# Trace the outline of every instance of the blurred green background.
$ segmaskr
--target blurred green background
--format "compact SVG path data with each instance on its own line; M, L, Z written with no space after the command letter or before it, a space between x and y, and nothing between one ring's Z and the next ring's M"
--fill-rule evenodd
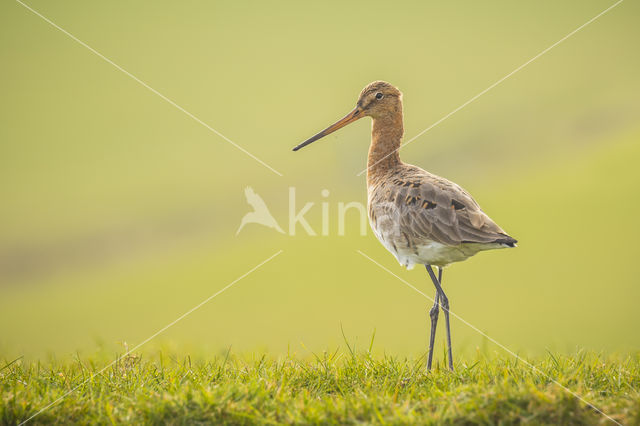
M363 85L384 78L404 91L406 140L412 137L609 6L613 1L433 2L99 2L30 0L30 6L278 170L283 176L276 175L16 2L0 3L0 337L0 356L6 359L117 350L137 344L277 251L284 252L148 344L147 351L163 345L204 354L225 350L307 354L343 344L341 325L348 339L362 349L376 331L374 350L391 354L422 354L427 347L429 301L359 254L359 249L432 297L433 287L422 268L406 272L370 233L360 236L358 214L349 213L346 236L337 236L337 203L366 200L365 177L355 175L365 167L371 125L365 119L296 154L290 148L351 110ZM636 267L640 176L640 35L638 2L626 1L403 149L402 159L455 181L472 193L490 216L520 241L518 249L484 253L446 270L443 285L457 314L516 352L532 354L581 348L622 352L640 347L640 275ZM235 235L243 215L251 210L243 195L247 185L261 195L282 227L287 230L288 187L296 187L298 210L306 201L315 203L305 218L320 233L322 201L329 203L330 236L307 236L300 227L294 237L252 223ZM455 318L453 336L456 351L499 350Z

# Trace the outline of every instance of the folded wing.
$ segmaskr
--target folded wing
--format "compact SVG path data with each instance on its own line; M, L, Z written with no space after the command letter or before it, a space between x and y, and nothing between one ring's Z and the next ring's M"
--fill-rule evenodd
M465 243L495 243L513 246L517 241L508 235L484 213L478 204L466 191L456 184L438 176L429 173L417 167L411 167L403 170L403 173L386 180L372 191L369 207L369 213L374 229L381 229L388 234L395 234L397 238L406 240L409 246L425 241L433 241L443 244L453 246Z

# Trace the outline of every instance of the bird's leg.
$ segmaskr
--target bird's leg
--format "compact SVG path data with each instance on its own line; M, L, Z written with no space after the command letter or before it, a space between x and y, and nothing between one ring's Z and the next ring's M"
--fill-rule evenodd
M444 313L445 317L446 332L447 338L448 354L448 358L449 370L454 371L452 352L451 334L450 327L449 306L449 302L447 297L444 292L440 289L441 294L440 295L442 309Z
M429 312L429 314L431 321L431 329L430 333L429 346L427 366L427 371L431 370L436 330L439 313L439 294L437 290L434 299L434 303Z
M439 277L436 277L435 273L430 265L426 265L427 270L434 284L439 295L440 304L444 313L445 317L445 322L447 339L448 359L449 368L452 372L454 370L453 365L452 353L451 338L450 330L449 309L449 303L448 299L441 286L442 274L442 268L439 267Z

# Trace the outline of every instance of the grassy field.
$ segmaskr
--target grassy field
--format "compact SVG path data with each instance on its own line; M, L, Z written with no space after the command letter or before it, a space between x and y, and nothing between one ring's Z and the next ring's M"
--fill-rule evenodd
M456 361L456 373L450 373L440 359L431 373L425 372L424 359L405 359L372 356L368 351L356 355L348 347L346 351L325 352L305 361L290 355L275 359L256 355L246 358L229 353L211 359L183 357L161 352L149 358L131 355L120 358L105 370L110 361L104 354L73 362L23 363L19 360L1 369L0 382L3 397L0 406L0 423L17 424L71 390L78 387L59 403L32 419L31 424L101 423L194 424L211 422L232 424L315 423L353 424L360 423L382 423L518 424L614 424L612 420L570 394L559 385L565 386L618 422L625 424L640 424L640 354L622 357L602 356L592 352L579 352L568 356L553 355L527 360L508 358L480 351L473 357Z

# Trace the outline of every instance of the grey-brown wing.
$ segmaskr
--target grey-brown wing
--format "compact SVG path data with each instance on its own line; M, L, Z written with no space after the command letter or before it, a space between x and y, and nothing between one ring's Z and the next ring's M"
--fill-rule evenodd
M482 211L480 207L466 191L454 183L418 168L411 168L405 173L392 178L373 191L370 202L370 217L374 226L384 228L387 234L392 233L404 240L410 245L426 240L434 241L448 245L457 245L463 243L497 243L513 244L517 241L510 237Z

